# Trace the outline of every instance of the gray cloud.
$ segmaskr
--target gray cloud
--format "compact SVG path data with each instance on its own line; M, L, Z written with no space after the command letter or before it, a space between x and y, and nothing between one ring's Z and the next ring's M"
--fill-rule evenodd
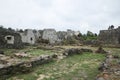
M97 33L102 29L107 29L108 26L112 24L116 26L120 25L120 10L119 6L120 0L0 0L0 24L6 26L6 27L19 28L24 28L22 29L28 28L37 29L50 28L54 28L58 30L63 30L68 29L79 30L84 33L88 30L90 30Z

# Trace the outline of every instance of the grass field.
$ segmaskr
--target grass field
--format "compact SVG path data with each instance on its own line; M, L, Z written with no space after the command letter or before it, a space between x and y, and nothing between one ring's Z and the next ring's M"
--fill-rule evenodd
M55 61L47 64L41 65L33 69L35 70L32 72L31 73L18 75L10 78L7 80L18 80L16 79L21 80L87 80L85 79L90 80L94 80L94 79L99 72L98 69L97 69L100 63L101 62L103 61L105 57L103 57L105 56L101 54L85 53L82 55L77 55L71 56L67 58L65 58L61 60Z
M39 49L35 49L30 51L27 53L33 56L39 56L45 54L43 55L48 55L53 54L53 52L49 50L43 50Z
M25 74L21 74L13 76L6 80L94 80L97 74L99 74L98 68L101 62L105 59L105 55L103 54L87 53L85 53L81 55L76 55L65 58L61 60L56 60L47 64L41 65L35 68L33 68L32 72ZM27 48L29 49L24 49L19 51L28 51L26 52L33 56L38 56L44 54L50 54L54 53L50 50L33 49ZM96 47L82 46L83 47L79 46L60 46L65 49L72 48L88 48L93 50L94 51L98 49ZM103 48L107 51L109 51L114 54L120 55L120 49L118 48ZM7 54L11 52L15 52L15 50L14 49L8 50L10 49L6 50Z
M16 53L27 52L27 54L31 54L30 55L35 57L38 56L45 54L45 55L54 53L50 50L46 50L38 49L28 48L24 48L26 49L0 49L0 50L4 51L5 55L9 56L13 56L15 52Z

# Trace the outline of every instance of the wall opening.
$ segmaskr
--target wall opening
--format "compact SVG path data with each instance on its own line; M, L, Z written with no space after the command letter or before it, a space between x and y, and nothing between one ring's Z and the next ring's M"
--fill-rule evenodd
M31 36L30 40L32 41L33 39Z
M14 36L10 35L6 35L8 36L5 36L5 40L6 40L8 44L14 44Z
M13 38L11 37L7 37L7 40L11 40Z

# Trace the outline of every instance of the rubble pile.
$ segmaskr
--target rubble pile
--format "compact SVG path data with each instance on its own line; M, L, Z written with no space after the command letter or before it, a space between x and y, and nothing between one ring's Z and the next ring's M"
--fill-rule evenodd
M84 52L94 52L90 49L86 49L82 48L81 49L75 48L70 48L72 49L68 49L64 51L63 55L68 56L76 54L82 54Z
M99 70L102 72L97 76L96 80L120 80L120 56L116 55L111 55L113 54L108 53L104 62L100 65Z
M99 50L94 51L97 53L101 53L103 54L107 53L101 46L97 49Z

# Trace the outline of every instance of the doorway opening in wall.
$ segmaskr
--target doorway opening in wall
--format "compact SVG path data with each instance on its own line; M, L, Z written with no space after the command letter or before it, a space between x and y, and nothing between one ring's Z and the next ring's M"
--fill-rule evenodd
M7 40L11 40L13 38L11 37L7 37Z
M30 40L32 41L33 39L31 36Z

